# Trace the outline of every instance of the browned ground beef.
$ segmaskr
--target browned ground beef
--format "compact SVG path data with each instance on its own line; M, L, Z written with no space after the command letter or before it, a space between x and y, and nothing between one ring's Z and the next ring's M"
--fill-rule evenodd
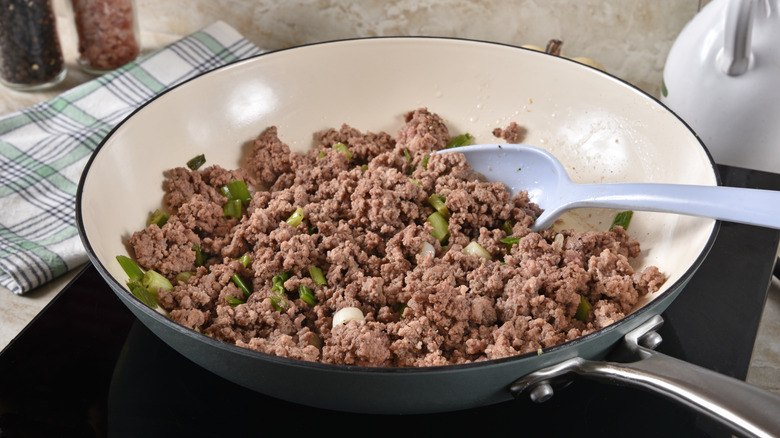
M508 143L516 144L521 142L524 140L526 133L526 129L515 122L510 122L510 124L503 128L495 128L492 133L496 137L504 139Z
M172 216L162 228L152 224L129 239L139 264L173 279L178 272L194 270L195 274L169 291L160 291L157 299L175 321L213 337L251 349L282 356L329 363L371 366L422 366L451 364L504 357L533 351L579 337L622 318L643 294L658 290L665 277L654 267L635 273L628 261L641 251L621 227L602 232L545 231L533 234L529 229L540 210L522 193L511 198L502 184L481 181L459 153L430 154L446 145L451 137L441 118L423 108L408 113L396 136L359 131L347 125L317 134L317 146L304 154L291 152L272 126L258 137L243 169L228 170L215 166L196 171L176 167L167 174L165 203ZM221 207L226 199L218 189L232 179L242 179L256 189L241 219L225 218ZM446 247L431 235L432 227L425 219L434 211L427 199L433 192L443 196L451 214ZM288 307L281 312L272 306L272 277L285 271L291 275L284 284ZM333 314L344 307L358 307L366 317L333 327ZM491 259L465 254L463 248L474 240L490 253ZM327 279L327 286L316 286L309 274L309 266L321 267ZM574 318L582 295L593 305L585 321ZM318 302L312 306L297 297L300 284L310 287ZM297 207L303 207L306 219L294 228L285 221ZM509 249L500 240L508 235L501 227L509 220L513 224L510 235L521 239ZM235 273L253 289L248 299L230 279ZM209 256L204 266L195 266L194 243ZM435 255L420 253L426 241L435 249ZM252 262L245 268L237 258L248 253ZM340 142L347 146L352 156L331 147ZM515 123L502 132L521 132ZM229 296L246 302L231 306Z

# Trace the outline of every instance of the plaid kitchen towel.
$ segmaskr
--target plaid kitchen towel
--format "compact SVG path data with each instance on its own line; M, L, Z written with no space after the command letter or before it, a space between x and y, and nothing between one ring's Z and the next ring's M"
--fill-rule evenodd
M0 118L0 285L17 294L22 294L53 279L82 264L88 260L77 230L75 218L75 198L79 179L91 153L112 128L136 108L156 95L176 84L212 69L263 52L225 23L217 22L135 62L76 87L54 98Z

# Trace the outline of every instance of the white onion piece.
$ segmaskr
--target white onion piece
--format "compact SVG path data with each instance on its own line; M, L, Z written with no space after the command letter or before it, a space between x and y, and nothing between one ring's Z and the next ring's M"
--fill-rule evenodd
M420 254L423 258L427 256L429 254L433 257L435 257L435 248L432 244L428 242L424 242L420 250Z
M492 260L492 257L488 251L478 243L475 241L471 241L463 250L463 252L468 255L477 255L484 258L488 260Z
M564 242L564 238L563 234L560 233L556 234L556 235L552 244L553 247L557 249L562 249L563 247Z
M337 311L333 316L333 327L345 324L350 321L354 320L361 321L365 319L364 315L360 309L356 307L346 307Z

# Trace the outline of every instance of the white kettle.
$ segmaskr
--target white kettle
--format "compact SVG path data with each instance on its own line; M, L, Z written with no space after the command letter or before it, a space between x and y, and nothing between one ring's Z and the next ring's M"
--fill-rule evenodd
M661 101L691 126L711 153L716 163L780 173L780 21L779 0L714 0L703 8L684 28L671 48L664 68Z

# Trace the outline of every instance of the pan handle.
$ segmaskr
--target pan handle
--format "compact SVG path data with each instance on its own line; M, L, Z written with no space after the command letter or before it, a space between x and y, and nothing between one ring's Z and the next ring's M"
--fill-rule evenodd
M530 374L513 383L510 388L515 397L528 393L533 401L543 401L552 396L553 387L556 383L568 380L565 376L575 374L583 377L616 385L633 387L659 394L707 416L741 436L770 437L780 436L780 396L757 388L742 381L660 353L641 344L658 343L660 339L654 331L664 322L660 316L655 316L624 337L622 350L638 360L629 363L605 362L574 358Z

